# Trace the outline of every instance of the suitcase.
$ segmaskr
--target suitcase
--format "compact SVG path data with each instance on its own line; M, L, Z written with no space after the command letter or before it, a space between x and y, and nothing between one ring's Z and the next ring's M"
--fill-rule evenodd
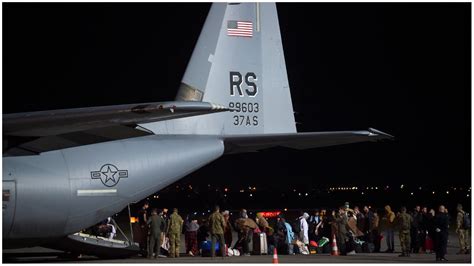
M255 255L259 255L268 254L268 251L267 238L265 233L254 233L253 236L253 254Z
M427 236L425 240L424 247L424 248L427 252L428 250L432 251L433 249L433 242L431 238Z

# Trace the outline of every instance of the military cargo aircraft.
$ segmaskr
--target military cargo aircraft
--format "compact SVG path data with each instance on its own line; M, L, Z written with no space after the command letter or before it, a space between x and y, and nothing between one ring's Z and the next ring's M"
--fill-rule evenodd
M3 248L13 248L48 244L87 228L127 207L129 203L141 200L226 154L257 151L276 146L304 149L351 143L389 139L390 135L374 129L351 131L317 132L297 133L275 3L214 3L210 10L174 101L21 113L3 115Z

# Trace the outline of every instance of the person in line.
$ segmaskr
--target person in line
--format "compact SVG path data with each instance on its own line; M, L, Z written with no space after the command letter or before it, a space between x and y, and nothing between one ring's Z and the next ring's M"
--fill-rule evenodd
M309 243L308 226L307 219L309 218L309 214L305 212L304 212L302 216L299 217L299 223L300 227L299 240L305 244L306 245L310 244Z
M248 218L247 211L243 208L240 213L240 218L235 221L235 227L238 233L238 240L234 246L234 248L238 248L237 249L241 248L244 256L250 256L250 244L252 240L253 234L253 230L257 228L259 226L253 220Z
M355 206L354 208L354 212L353 214L356 220L356 225L358 229L362 232L364 232L364 229L366 225L366 219L365 215L361 212L358 206Z
M386 205L385 208L385 216L383 217L384 233L386 240L387 248L386 253L393 253L394 251L394 226L395 214L391 209L390 205Z
M456 254L469 254L469 250L470 248L469 243L470 243L469 239L469 235L470 223L469 217L463 210L462 204L458 204L457 207L456 228L456 234L457 232L460 248L459 252Z
M447 250L448 233L449 225L449 217L443 205L441 205L438 210L439 211L436 215L434 219L435 235L435 242L434 240L436 256L436 261L448 261L445 257Z
M158 215L159 211L155 208L151 211L151 216L148 218L147 223L149 227L149 241L148 245L149 249L148 254L148 258L156 258L159 256L161 245L161 234L164 228L164 221L161 215Z
M190 255L190 256L194 256L198 254L198 244L197 237L198 231L200 227L197 220L193 217L188 217L188 218L185 225L185 237L186 253Z
M183 226L183 221L182 217L178 214L178 209L174 208L172 213L169 219L167 231L167 234L169 238L170 242L170 249L169 253L171 258L178 258L180 254L179 255L180 242L180 238Z
M319 228L318 227L316 231L318 234L318 239L319 241L322 237L326 237L328 239L332 239L331 229L331 225L333 220L333 216L331 215L326 215L326 210L322 210L321 212L322 216L321 215L321 220Z
M144 202L144 203L138 214L139 232L138 242L139 244L140 250L140 254L144 257L146 257L148 252L147 250L148 234L148 227L147 223L148 219L148 212L149 204L148 202Z
M220 212L219 206L215 206L214 211L208 218L209 222L209 226L211 238L211 258L215 258L216 254L215 253L215 249L216 241L220 242L219 243L219 249L222 257L223 259L226 255L225 244L224 240L224 236L225 220L223 216Z
M309 240L318 241L318 225L319 225L321 221L321 217L319 209L315 209L314 214L311 216L310 217L308 221L309 229Z
M276 231L274 235L275 241L275 245L277 249L279 254L289 254L288 251L288 247L286 243L287 239L287 231L286 227L284 223L284 218L282 214L277 215Z
M348 210L347 215L347 227L349 230L349 234L348 236L349 240L347 244L346 245L346 250L347 254L351 255L356 253L357 240L361 237L363 236L363 234L359 229L357 225L357 221L358 221L354 213Z
M226 247L231 247L233 239L232 236L233 228L230 221L230 212L227 210L222 213L224 217L225 221L224 236L225 244L228 246Z
M419 253L420 249L422 245L421 239L424 238L420 235L422 235L420 228L423 218L421 211L421 206L417 205L414 210L411 216L413 221L411 227L411 243L410 248L413 253Z
M338 249L341 255L346 255L346 246L348 241L347 232L347 227L348 217L347 217L345 212L346 208L344 206L339 208L338 212L335 212L335 216L333 224L334 224L335 234Z
M169 220L168 209L166 208L162 208L164 209L160 211L158 215L163 219L163 229L161 233L161 245L166 242L167 242L169 246L169 239L166 232L168 226ZM159 250L158 257L165 258L169 255L169 247L167 251L165 248L160 248ZM168 237L168 241L167 239Z
M202 218L200 224L200 226L197 233L197 240L200 245L203 242L208 240L209 236L209 231L208 222L206 218Z
M373 223L374 215L372 211L370 210L368 206L364 206L363 209L364 220L365 220L362 226L361 230L364 234L364 241L366 241L369 243L374 243L374 239L372 234L371 227Z
M378 212L375 210L373 213L373 218L370 226L370 230L372 237L374 245L374 253L379 253L381 248L381 237L380 230L379 226L380 220Z
M399 229L399 235L402 252L403 253L398 256L401 257L409 257L410 255L410 232L412 221L412 217L408 214L406 212L406 207L402 207L401 210L401 214L400 212L397 216L397 222Z

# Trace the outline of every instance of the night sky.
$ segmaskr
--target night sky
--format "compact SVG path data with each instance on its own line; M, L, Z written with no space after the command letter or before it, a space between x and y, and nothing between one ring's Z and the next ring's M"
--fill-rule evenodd
M364 143L301 151L279 148L257 153L225 156L187 177L184 181L199 184L271 184L285 186L296 183L305 185L332 184L470 184L471 90L471 3L442 4L385 3L381 4L313 3L295 4L277 3L293 104L299 131L356 130L372 127L396 136L394 142ZM53 4L3 3L3 112L8 113L67 108L173 100L211 4L156 3L136 4Z

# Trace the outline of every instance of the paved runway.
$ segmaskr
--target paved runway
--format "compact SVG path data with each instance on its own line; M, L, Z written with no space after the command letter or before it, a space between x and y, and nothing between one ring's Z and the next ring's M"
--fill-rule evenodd
M70 259L57 257L62 254L50 249L39 248L33 248L13 250L4 250L3 255L4 255L3 262L12 263L56 263L54 262L71 263L224 263L272 263L272 255L264 255L260 256L256 255L247 257L228 257L223 260L222 258L196 257L184 256L172 259L171 258L147 259L139 257L124 259L116 259L108 260L100 259L90 256L84 256L79 259ZM362 253L358 254L345 256L331 256L328 254L306 255L279 255L279 262L282 263L435 263L435 254L413 254L408 258L402 258L398 257L399 253L377 253L367 254ZM449 263L471 263L471 255L456 255L458 248L458 242L455 234L451 234L449 239L447 259ZM399 242L397 235L395 245L395 251L400 250ZM382 251L386 245L382 242Z

